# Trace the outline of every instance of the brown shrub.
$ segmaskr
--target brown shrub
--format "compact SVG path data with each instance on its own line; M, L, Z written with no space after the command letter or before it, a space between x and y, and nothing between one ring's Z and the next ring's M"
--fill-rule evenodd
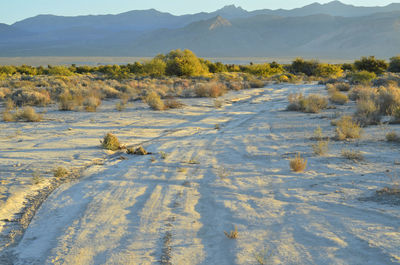
M216 98L225 94L227 90L226 86L224 84L215 82L209 82L211 83L206 83L198 84L196 88L195 89L195 95L198 97L211 97Z
M111 133L107 133L107 134L104 138L102 142L102 147L105 149L115 151L119 149L120 149L120 145L119 141L117 137Z
M339 140L352 139L356 139L361 137L361 134L362 130L359 125L358 123L354 122L351 116L343 116L337 121L336 122L336 138Z
M296 158L291 159L289 163L291 169L295 172L303 172L306 168L307 164L307 160L303 159L299 153L294 157Z

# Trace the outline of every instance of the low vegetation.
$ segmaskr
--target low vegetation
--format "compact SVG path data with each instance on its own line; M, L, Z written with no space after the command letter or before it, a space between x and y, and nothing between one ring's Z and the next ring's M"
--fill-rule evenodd
M317 94L313 94L308 96L309 97L305 97L300 93L298 94L291 94L288 99L289 101L289 106L288 104L287 110L292 111L299 111L309 113L317 113L321 111L323 109L327 108L328 104L328 100L324 97Z
M236 224L234 227L234 230L232 230L229 232L224 231L225 236L230 239L237 239L239 235Z
M306 168L307 164L307 160L301 157L302 156L298 153L294 158L290 160L289 164L292 171L297 172L303 172Z
M357 139L361 137L361 134L362 130L357 122L354 122L352 117L350 116L342 116L340 119L334 122L334 125L336 125L336 131L335 129L336 134L336 138L339 140L353 139Z
M115 151L119 149L120 149L121 145L118 139L115 135L111 133L107 133L102 142L101 141L102 145L103 148L108 150Z
M364 159L364 157L360 151L349 150L343 149L341 153L342 157L346 158L346 159L354 161L363 161Z
M60 166L56 168L53 171L54 177L59 179L62 178L66 177L69 173L69 171L64 167Z

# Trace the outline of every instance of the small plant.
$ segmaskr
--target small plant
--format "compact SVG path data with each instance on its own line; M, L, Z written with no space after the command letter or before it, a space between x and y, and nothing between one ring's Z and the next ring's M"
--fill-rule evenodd
M289 104L287 108L287 110L292 111L299 111L309 113L317 113L321 111L323 109L327 108L328 104L328 102L326 98L316 94L309 95L308 97L304 97L301 93L297 94L290 94L288 98L289 102Z
M365 125L370 125L379 123L381 116L379 112L379 108L375 102L374 100L367 98L362 98L357 101L357 106L355 114L354 113L355 118L360 124Z
M42 181L40 174L38 172L34 172L32 176L32 183L35 185L37 185L41 183Z
M126 109L126 104L125 102L121 100L121 101L116 103L116 110L120 112Z
M354 122L351 116L342 116L339 120L335 122L336 126L336 138L339 140L353 139L357 139L361 137L361 134L362 130L359 125L358 123Z
M164 102L163 102L158 94L154 91L152 91L147 95L145 99L146 103L150 106L151 109L156 110L164 110L165 108Z
M343 149L341 153L342 157L346 158L346 159L354 161L362 161L365 159L360 151L354 151Z
M291 159L289 164L292 171L297 172L303 172L306 168L307 164L307 160L303 159L300 154L299 152L295 157L296 158Z
M319 126L314 130L314 134L312 138L314 140L320 141L324 139L323 133L321 127Z
M236 224L234 227L234 230L231 230L229 233L225 231L224 230L224 234L225 234L227 238L232 239L237 239L238 237L238 232Z
M319 155L319 156L323 155L327 153L329 148L329 141L318 141L317 143L313 144L312 145L313 150L314 154Z
M391 142L400 142L400 136L394 131L392 131L386 134L386 141Z
M106 135L101 143L102 143L102 147L105 149L115 151L119 149L120 149L120 143L117 137L111 133L107 133L107 135Z
M29 107L29 106L24 108L23 109L22 111L18 111L16 115L17 119L20 120L30 122L40 122L42 119L42 115L35 113L37 112L33 109L35 108Z
M347 95L341 92L337 91L336 91L332 93L329 99L331 102L336 104L343 105L349 101L347 100L349 100Z
M63 178L67 176L69 173L69 171L64 167L60 166L58 167L53 170L54 174L54 177L60 179L58 178Z
M86 99L85 99L83 103L84 107L87 112L96 112L96 111L98 107L101 103L101 99L95 96L91 96Z
M183 108L185 105L181 102L175 99L171 98L172 99L168 99L164 100L164 103L165 109L176 109Z
M267 265L269 263L269 259L270 259L273 253L266 248L262 251L261 251L254 253L254 257L258 264L261 265Z
M127 149L127 154L140 155L146 155L149 153L141 146L140 146L136 149L132 147Z
M223 101L221 100L214 100L214 107L218 109L222 107L223 105Z
M3 113L3 121L8 122L12 122L16 120L16 116L12 113L6 110Z
M386 175L390 178L391 182L391 186L390 187L386 187L382 189L377 191L377 194L382 195L400 195L400 177L397 175L393 173L393 175L387 174Z
M165 160L168 156L168 154L166 152L162 151L159 152L159 153L162 159Z

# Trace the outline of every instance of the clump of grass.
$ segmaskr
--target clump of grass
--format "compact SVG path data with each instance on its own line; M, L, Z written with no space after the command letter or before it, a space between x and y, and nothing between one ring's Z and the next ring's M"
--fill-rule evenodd
M289 164L292 171L297 172L303 172L306 168L307 164L307 160L303 159L299 153L294 157L294 158L290 160Z
M267 248L266 248L262 251L261 251L254 253L254 257L258 264L261 265L265 265L269 264L269 260L271 257L273 253Z
M219 109L220 108L223 106L223 101L219 100L214 100L214 107Z
M360 151L355 151L343 149L341 152L342 157L343 157L349 160L356 161L363 161L364 159L364 157Z
M76 105L76 101L72 95L67 91L66 91L60 95L59 98L59 110L64 111L70 111L74 110L77 104Z
M69 173L69 171L64 167L60 166L56 168L53 171L54 177L60 179L58 178L63 178L67 176Z
M319 156L324 155L328 152L329 146L329 141L327 141L321 140L314 144L312 144L312 146L314 154L319 155Z
M307 97L305 97L300 93L296 94L290 94L288 98L289 102L289 106L288 104L287 110L292 111L299 111L309 113L317 113L321 111L322 109L326 109L328 105L328 102L326 98L322 96L316 94L312 94Z
M234 230L232 230L229 232L224 231L225 236L230 239L237 239L239 235L236 224L234 227Z
M353 139L357 139L361 137L361 134L362 130L359 125L358 123L354 122L351 116L342 116L339 120L335 122L336 126L336 138L339 140Z
M159 153L162 159L165 160L168 156L168 154L166 152L162 151L159 152Z
M84 107L87 112L96 112L96 111L99 105L100 107L101 102L100 98L99 98L95 96L89 96L89 97L85 99L83 103Z
M32 183L35 185L37 185L41 183L42 181L42 179L39 173L38 172L34 172L32 176Z
M7 110L6 109L3 113L3 121L8 122L12 122L16 120L16 119L15 115Z
M354 118L361 124L365 126L366 125L376 124L380 122L381 116L379 112L379 108L375 101L369 98L362 98L357 101L356 113L355 111Z
M334 91L330 96L329 100L333 103L341 105L343 105L349 101L347 100L349 100L347 95L343 93L338 91Z
M165 109L176 109L183 108L185 105L181 102L175 99L171 98L169 99L164 100L164 103Z
M141 146L137 147L139 148L134 148L132 147L127 149L127 154L140 155L146 155L149 153Z
M164 110L165 108L165 107L164 103L159 95L154 91L152 91L146 96L145 101L150 107L151 109L156 110Z
M391 142L400 142L400 136L394 131L392 131L386 134L386 141Z
M227 90L227 88L225 84L214 82L210 82L212 83L204 83L198 84L198 85L195 89L195 95L198 97L209 97L216 98L225 94Z
M120 143L117 137L111 133L107 133L102 142L102 147L105 149L115 151L119 149L120 149Z
M42 119L42 115L41 115L37 113L36 112L34 108L28 106L23 108L22 111L17 111L16 115L16 119L19 120L30 122L40 122Z

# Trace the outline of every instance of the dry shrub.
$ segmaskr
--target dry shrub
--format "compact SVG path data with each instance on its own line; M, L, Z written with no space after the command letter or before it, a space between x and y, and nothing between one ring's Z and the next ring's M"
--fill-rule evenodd
M206 83L198 84L196 88L195 89L195 95L198 97L211 97L216 98L225 94L227 90L226 86L224 84L215 82L209 82L211 83Z
M296 158L291 159L289 163L291 170L295 172L303 172L306 168L307 164L307 160L303 159L299 153L294 157Z
M377 98L376 100L380 110L380 113L384 115L393 115L396 109L400 107L400 89L396 86L389 86L387 87L380 87L378 91Z
M356 111L354 115L356 120L362 125L364 126L366 125L370 125L379 123L381 116L379 112L379 108L376 104L374 100L367 98L362 98L357 101L357 106Z
M330 96L329 100L334 103L337 104L343 105L349 101L347 100L349 100L347 95L338 91L334 91Z
M15 108L15 104L13 100L10 98L8 98L5 104L5 110L7 111L11 110Z
M8 122L12 122L16 120L16 118L14 114L6 110L6 111L3 112L3 121Z
M77 104L76 105L76 101L72 95L67 91L66 91L60 95L59 98L59 110L64 111L70 111L74 110Z
M237 239L238 237L238 232L236 224L234 227L234 230L232 230L228 233L229 232L224 231L224 233L226 236L227 237L230 239Z
M392 131L386 134L386 140L389 142L400 142L400 136L394 131Z
M0 87L0 99L3 99L8 96L11 92L11 90L9 88L5 87Z
M169 98L169 99L164 100L164 103L165 109L174 109L183 108L185 105L181 102L173 98Z
M107 133L107 135L106 135L101 143L102 143L102 147L105 149L115 151L119 149L120 149L120 143L117 137L111 133Z
M362 130L359 125L358 123L354 122L351 116L343 116L337 121L336 122L336 137L338 140L353 139L357 139L361 137L361 134Z
M349 98L354 101L361 99L369 99L374 98L377 93L377 90L378 89L367 86L363 86L359 85L352 88L349 93Z
M300 93L298 94L290 94L288 98L289 102L289 106L288 104L287 110L294 111L300 111L308 113L317 113L319 112L323 109L327 108L328 104L328 100L324 97L316 94L312 94L307 97L305 97Z
M121 101L116 103L116 110L120 112L126 109L126 104L122 99Z
M313 150L314 154L319 155L323 155L327 153L329 148L329 141L318 141L317 143L313 144L312 145Z
M265 85L264 81L256 79L254 79L250 81L249 84L250 88L263 88Z
M136 149L132 147L127 149L127 154L140 155L145 155L150 154L141 146L140 146L137 148Z
M66 177L69 173L69 171L65 168L61 166L58 167L53 170L54 176L56 178L62 178Z
M347 150L343 149L341 153L342 157L346 158L347 159L354 161L362 161L365 159L360 151L355 151Z
M100 104L101 104L101 99L95 96L90 96L84 100L83 105L86 111L89 112L95 112Z
M11 99L14 101L17 106L44 106L48 105L51 101L49 92L45 90L36 91L34 90L17 90L11 95Z
M148 105L154 110L164 110L165 108L164 102L162 100L158 93L152 91L146 96L145 100Z
M19 111L17 111L16 115L16 119L19 120L29 122L40 122L42 119L42 115L41 115L37 113L36 112L34 108L28 106Z

